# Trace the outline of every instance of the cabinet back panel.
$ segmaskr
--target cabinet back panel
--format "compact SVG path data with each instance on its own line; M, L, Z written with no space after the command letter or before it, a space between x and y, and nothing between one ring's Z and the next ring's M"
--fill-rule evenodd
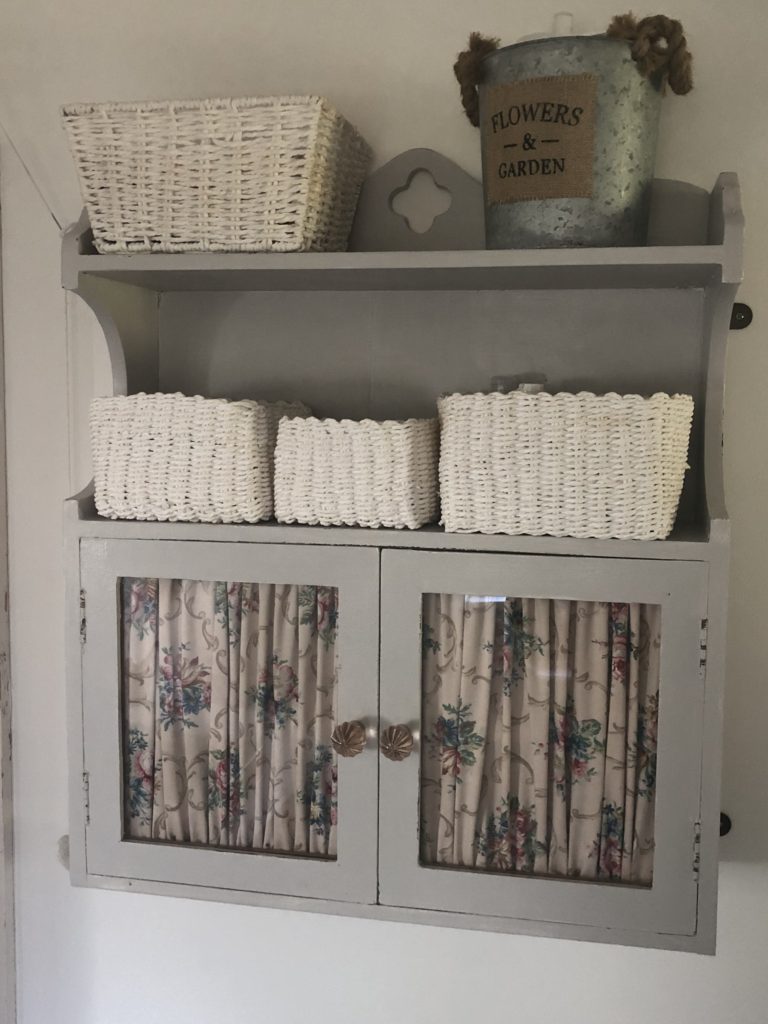
M641 392L680 390L697 396L700 389L703 292L692 290L513 292L356 292L334 293L300 292L166 294L162 297L160 375L162 389L229 397L301 397L321 414L333 416L407 417L433 414L436 395L446 391L488 390L493 375L538 372L548 375L548 389Z
M438 292L344 292L168 293L162 296L160 314L160 389L232 398L257 397L305 400L317 414L341 418L400 418L435 415L435 398L442 392L489 390L492 376L545 373L548 389L651 394L655 391L692 393L697 406L683 518L690 520L699 490L699 462L704 346L703 292L697 289Z

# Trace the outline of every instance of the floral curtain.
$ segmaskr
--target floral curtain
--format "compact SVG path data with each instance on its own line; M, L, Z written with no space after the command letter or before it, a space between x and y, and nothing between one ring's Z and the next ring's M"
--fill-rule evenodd
M421 861L430 864L648 885L652 884L660 643L660 606L650 605L432 594L423 599L423 722L421 810Z
M165 579L127 578L122 581L125 834L132 837L335 857L336 851L336 756L331 747L337 676L338 595L335 588Z

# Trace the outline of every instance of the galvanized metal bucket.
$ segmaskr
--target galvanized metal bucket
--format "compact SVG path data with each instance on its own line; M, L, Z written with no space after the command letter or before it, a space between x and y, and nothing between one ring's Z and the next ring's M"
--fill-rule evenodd
M646 242L650 188L653 176L661 99L661 80L642 76L625 41L599 36L568 36L532 40L496 50L484 58L479 98L485 196L486 244L491 249L508 248L641 245ZM582 151L577 179L568 180L569 165L560 147L586 125L585 107L562 102L558 89L573 88L576 96L590 96L588 151ZM516 188L518 196L543 187L547 198L509 198ZM538 90L546 99L537 102Z

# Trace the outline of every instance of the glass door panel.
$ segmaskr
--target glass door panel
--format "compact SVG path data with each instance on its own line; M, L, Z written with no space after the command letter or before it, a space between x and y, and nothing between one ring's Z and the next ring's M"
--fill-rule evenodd
M84 762L89 776L90 822L86 831L87 872L93 874L360 902L376 901L377 756L372 738L378 721L378 552L364 549L285 545L88 539L81 542L81 580L87 611L87 641L83 649ZM342 725L359 741L353 752L339 742L336 727Z
M339 591L327 586L124 577L120 582L122 637L122 735L124 758L124 834L131 838L335 858L337 846L337 756L332 744L337 690Z
M647 886L652 882L661 623L659 605L454 594L426 594L422 606L422 724L420 804L420 857L423 864Z
M415 736L414 755L396 763L386 754L380 761L380 901L385 904L616 930L695 934L697 891L692 859L700 799L703 688L699 668L699 638L706 611L707 566L699 563L482 554L386 551L382 556L381 729L401 724Z

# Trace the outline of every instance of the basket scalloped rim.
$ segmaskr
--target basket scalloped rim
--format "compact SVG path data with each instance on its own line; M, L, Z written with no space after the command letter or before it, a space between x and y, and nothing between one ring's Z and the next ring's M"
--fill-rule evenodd
M150 112L168 110L182 110L214 109L235 106L240 106L246 109L278 104L283 106L310 105L318 106L335 116L341 117L336 108L324 97L317 95L266 95L254 97L239 97L235 98L219 97L156 100L75 102L62 105L59 110L62 116L81 116L106 110L118 112Z
M514 399L528 401L532 400L537 401L559 399L589 399L594 398L615 399L648 402L654 399L660 398L673 400L686 399L693 403L693 396L682 393L671 394L663 392L655 392L650 395L642 395L634 393L622 394L615 392L610 392L599 394L587 391L573 392L560 391L555 393L543 391L533 394L514 390L509 392L473 392L467 393L453 392L441 394L438 399L438 403L448 399L479 398L497 400L505 400Z
M288 400L251 399L230 399L222 397L211 398L200 395L186 395L181 392L139 392L128 395L100 396L94 398L91 402L122 402L136 404L135 400L140 398L160 400L169 399L181 400L188 402L215 404L219 406L231 408L238 406L249 408L262 405L277 406L302 406L307 409L303 402ZM300 417L286 416L280 418L302 418Z
M426 418L411 418L404 420L376 420L365 418L361 420L309 417L296 417L287 415L280 418L282 422L288 420L297 419L308 426L318 426L332 428L354 428L358 427L369 428L401 428L422 425L431 425L437 422L436 417Z

